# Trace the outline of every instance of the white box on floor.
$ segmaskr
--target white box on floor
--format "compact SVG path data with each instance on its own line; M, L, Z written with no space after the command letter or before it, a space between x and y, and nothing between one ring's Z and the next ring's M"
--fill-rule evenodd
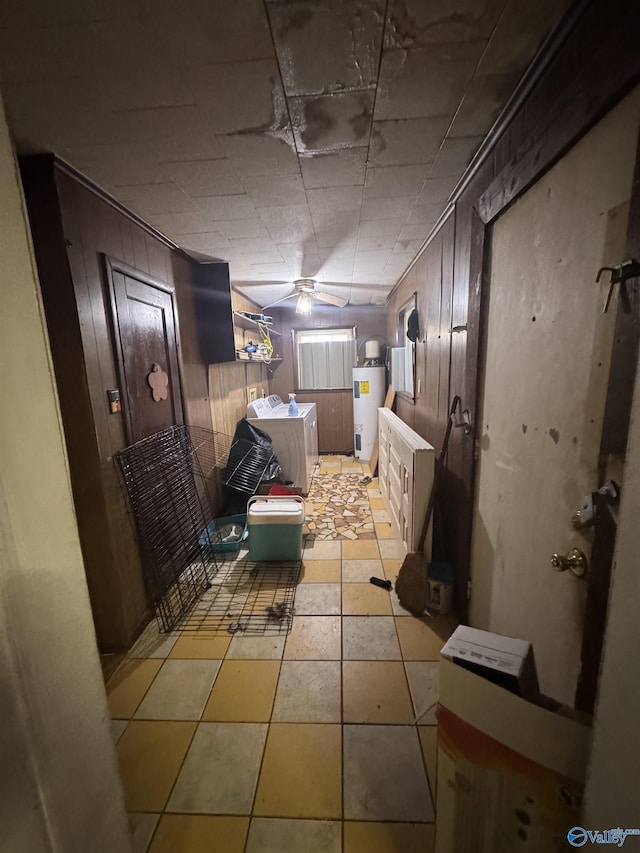
M538 695L538 685L531 643L525 640L507 637L467 626L461 625L454 632L441 650L442 656L480 675L494 683L528 699L535 700Z
M512 853L517 850L545 853L568 849L567 831L580 823L580 809L592 729L583 723L530 702L443 657L440 663L440 693L438 713L438 735L436 853Z

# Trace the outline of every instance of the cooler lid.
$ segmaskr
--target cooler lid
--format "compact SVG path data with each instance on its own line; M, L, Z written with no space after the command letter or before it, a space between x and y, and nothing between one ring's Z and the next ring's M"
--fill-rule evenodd
M255 502L250 506L249 511L252 514L284 515L293 514L298 514L302 512L303 506L300 502L294 501L272 501L267 500Z

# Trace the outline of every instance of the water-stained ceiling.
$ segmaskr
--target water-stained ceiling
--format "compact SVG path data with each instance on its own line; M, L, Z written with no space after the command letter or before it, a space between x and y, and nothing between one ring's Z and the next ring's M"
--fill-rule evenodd
M381 303L414 257L442 211L453 188L543 40L568 5L567 0L213 0L23 0L3 0L0 34L0 67L5 105L18 152L54 151L194 256L229 260L233 284L262 306L288 293L295 278L312 277L325 290L348 298L352 304Z

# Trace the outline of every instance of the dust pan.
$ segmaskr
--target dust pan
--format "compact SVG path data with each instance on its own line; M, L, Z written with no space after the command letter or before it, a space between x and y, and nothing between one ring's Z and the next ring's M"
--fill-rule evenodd
M418 616L422 616L426 608L428 597L428 562L424 550L424 546L429 525L433 510L437 485L448 447L450 435L456 411L460 398L454 395L449 413L449 417L440 454L436 464L433 483L422 528L417 551L407 554L400 568L395 585L395 590L401 605L410 612Z

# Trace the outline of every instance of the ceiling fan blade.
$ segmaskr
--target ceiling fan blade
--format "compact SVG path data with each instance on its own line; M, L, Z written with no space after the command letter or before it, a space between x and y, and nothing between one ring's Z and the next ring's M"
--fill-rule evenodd
M269 308L279 304L297 295L297 291L295 291L267 305L262 307L263 311Z
M314 296L319 300L337 307L345 307L348 303L348 299L322 291L316 289L314 292Z

